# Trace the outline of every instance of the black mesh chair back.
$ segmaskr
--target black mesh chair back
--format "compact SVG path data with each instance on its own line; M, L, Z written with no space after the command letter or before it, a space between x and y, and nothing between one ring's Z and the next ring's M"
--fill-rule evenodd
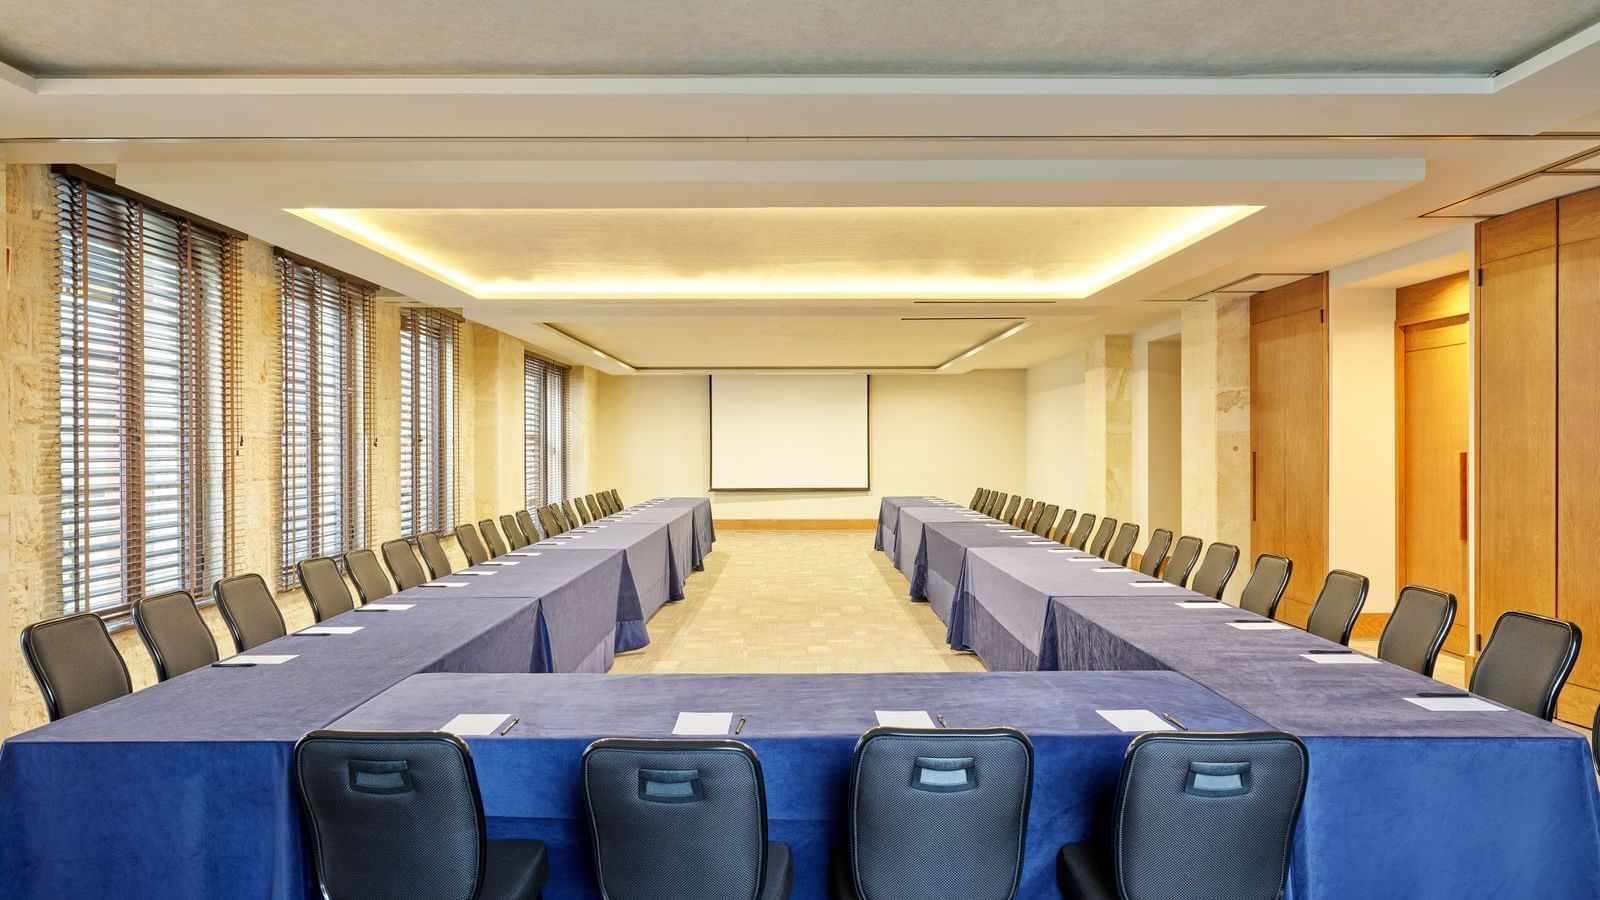
M985 513L992 518L998 519L1009 496L1002 492L995 492L991 497Z
M20 632L23 655L40 689L50 720L54 721L130 693L132 686L126 665L101 619L93 613L81 613L28 625Z
M1053 531L1053 538L1064 546L1069 544L1077 517L1076 509L1069 508L1062 511Z
M509 549L501 535L493 519L484 519L479 522L478 526L480 533L488 548L491 558L496 558L504 555Z
M591 520L597 520L604 517L608 514L602 507L595 494L589 494L584 499L590 511Z
M455 568L437 535L432 532L423 532L416 535L417 546L426 565L433 578L439 578L452 574Z
M1014 520L1016 512L1020 505L1021 501L1020 495L1012 495L1007 501L1003 509L1003 513L997 517L1002 521L1009 523Z
M1207 550L1190 586L1192 591L1220 600L1224 592L1238 561L1239 551L1235 545L1215 541Z
M1474 667L1469 690L1491 700L1547 720L1553 719L1558 697L1572 670L1581 646L1581 631L1573 622L1512 610L1500 616Z
M487 900L491 898L537 898L549 876L545 846L535 841L487 841L481 798L469 749L457 736L439 733L321 731L308 733L294 748L294 775L307 825L307 839L318 883L324 897L372 900Z
M1165 560L1173 538L1173 534L1169 529L1157 528L1153 532L1141 559L1138 571L1147 576L1155 577L1160 573L1162 564Z
M213 587L214 599L234 642L236 651L243 652L286 635L286 627L280 611L264 579L258 574L252 573L221 579Z
M1010 522L1014 527L1025 527L1024 524L1031 515L1035 502L1032 498L1025 498L1014 517Z
M618 511L615 506L608 492L600 492L597 496L599 502L603 513L609 516Z
M392 594L394 590L388 574L375 552L369 549L363 549L347 553L344 558L346 570L356 587L359 598L363 604L376 602Z
M1150 733L1136 737L1127 751L1115 803L1108 892L1090 893L1083 889L1096 883L1095 863L1080 844L1063 850L1058 868L1065 896L1119 897L1123 900L1279 900L1286 886L1291 848L1306 787L1309 763L1305 745L1293 735L1278 732L1238 734Z
M580 504L571 499L564 501L564 506L568 512L569 521L573 522L575 525L587 525L591 520L587 514L587 510L582 508Z
M1111 563L1121 566L1126 566L1130 558L1140 532L1140 526L1133 523L1123 523L1104 558Z
M542 538L532 518L526 509L518 509L514 515L517 523L521 528L525 537L530 544Z
M217 661L219 657L215 642L191 595L180 590L141 599L132 604L132 617L137 631L151 658L158 681L164 681Z
M984 489L980 487L976 489L972 499L968 504L968 508L971 509L976 510L984 496Z
M1024 734L1011 728L930 730L873 728L857 743L850 781L848 847L836 879L849 879L850 896L868 900L1012 900L1019 886L1033 769L1033 750Z
M1109 516L1100 521L1099 525L1087 547L1088 551L1096 556L1105 557L1118 525L1118 520Z
M1083 551L1087 546L1097 520L1094 514L1085 513L1079 516L1067 542L1069 546Z
M458 544L462 549L469 565L480 565L490 559L487 547L483 543L475 526L470 523L464 523L457 526L455 530Z
M1173 548L1171 556L1163 570L1162 580L1181 587L1186 585L1191 572L1199 558L1203 545L1200 538L1188 535L1179 537Z
M402 537L382 543L381 548L383 558L388 567L398 589L404 591L423 584L430 580L417 558L410 542Z
M764 784L756 753L746 744L729 740L640 740L606 739L593 743L583 754L582 777L594 865L605 900L750 900L787 896L793 875L787 847L768 844Z
M1377 654L1379 658L1402 666L1431 678L1438 654L1455 618L1457 601L1455 595L1420 586L1410 585L1402 589L1381 635Z
M524 548L531 542L522 531L522 527L513 514L504 514L499 517L501 526L508 543L510 551Z
M1240 608L1270 618L1275 618L1276 611L1291 578L1293 565L1292 560L1276 554L1260 554L1240 597ZM1196 578L1196 590L1220 598L1221 590L1227 579L1225 575L1215 594L1208 590L1201 591L1201 587L1210 587L1206 565L1212 561L1209 553L1207 559ZM1219 546L1227 547L1232 545L1214 544L1211 549L1214 554Z
M1347 645L1356 620L1364 604L1369 585L1368 579L1364 576L1344 570L1333 570L1328 574L1309 615L1306 628L1309 633L1337 643Z
M549 506L538 508L537 513L541 525L547 538L563 533L564 530L554 512Z
M313 612L314 621L320 622L354 609L354 600L334 557L319 557L298 562L295 567L298 578Z
M1036 509L1033 521L1028 530L1041 537L1048 538L1058 512L1058 506L1053 504L1044 504Z
M621 500L620 495L616 489L611 489L611 491L609 492L615 506L619 511L625 508L625 506Z

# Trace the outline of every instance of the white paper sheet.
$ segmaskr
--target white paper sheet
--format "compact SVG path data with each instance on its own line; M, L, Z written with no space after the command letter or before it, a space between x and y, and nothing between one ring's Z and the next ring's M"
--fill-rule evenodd
M1104 709L1095 712L1119 730L1126 732L1172 731L1176 730L1171 724L1152 711L1145 709Z
M520 551L509 553L506 555L525 558L532 557L537 557L541 555L541 552L537 551L533 551L527 552Z
M1438 712L1491 712L1505 711L1506 708L1475 697L1406 697L1406 701L1428 710Z
M1048 545L1056 543L1049 540L1043 540L1037 539L1035 540L1030 540L1027 542L1031 545Z
M348 635L362 630L362 626L315 626L300 630L297 634L327 635Z
M1379 660L1360 653L1352 652L1347 654L1336 653L1324 654L1299 654L1304 658L1317 663L1338 665L1343 664L1378 664Z
M518 565L519 563L515 561L490 560L480 564L480 565L501 567ZM525 554L510 554L520 556Z
M463 570L453 573L457 576L462 576L485 577L500 574L494 570L486 571Z
M1288 625L1280 622L1260 621L1262 622L1233 622L1227 623L1232 627L1239 630L1254 631L1287 630L1292 627Z
M672 734L682 736L693 736L728 735L732 722L732 713L679 712Z
M1151 581L1145 581L1129 582L1130 586L1140 588L1155 589L1169 587L1177 587L1167 582L1156 580Z
M985 527L998 528L1004 528L1009 527L1002 523L988 523Z
M1090 563L1100 564L1104 562L1101 558L1090 555L1086 555L1074 558L1071 562Z
M381 603L370 603L356 608L356 611L402 611L412 609L415 604Z
M255 665L259 666L283 664L298 657L296 655L238 655L220 661L215 665L224 666L240 666Z
M1078 552L1070 548L1059 548L1047 551L1053 553L1067 554L1072 553Z
M421 587L430 588L463 588L469 586L471 582L455 582L435 581L423 584Z
M496 733L509 717L509 714L461 714L456 716L442 727L442 731L459 736L488 736Z
M886 727L909 728L934 728L934 722L928 713L924 710L876 710L875 715L879 725Z
M1104 566L1094 569L1095 572L1109 573L1122 572L1128 571L1124 567L1112 565L1110 566Z
M1181 608L1190 609L1227 609L1232 608L1230 605L1219 601L1179 601L1175 605Z

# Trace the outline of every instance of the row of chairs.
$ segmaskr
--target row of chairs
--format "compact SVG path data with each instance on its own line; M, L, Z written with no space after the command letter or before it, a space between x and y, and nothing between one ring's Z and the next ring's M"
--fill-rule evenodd
M24 656L39 687L51 722L132 692L132 684L127 665L99 614L81 613L30 624L20 634ZM325 556L298 561L294 567L315 621L319 622L457 571L437 535L427 531L410 539L398 538L381 544L382 562L372 549L353 550L339 557ZM220 653L191 593L180 590L138 599L132 605L132 621L149 655L159 682L219 661ZM540 508L540 519L551 518L542 537L526 509L499 517L499 528L492 519L457 526L455 533L470 566L623 510L620 498L615 489ZM254 572L221 579L213 585L213 597L238 653L287 635L286 622L265 578Z
M1062 847L1057 857L1057 885L1067 900L1125 897L1227 897L1239 900L1280 897L1310 767L1305 745L1290 733L1149 733L1134 739L1125 755L1114 808L1087 842ZM294 756L295 779L309 825L312 862L325 897L535 900L550 878L548 850L541 841L487 839L474 766L466 743L449 734L316 731L299 741ZM926 900L1011 900L1019 889L1034 769L1033 747L1025 734L1011 727L978 729L871 729L856 744L848 790L846 834L831 863L830 884L835 900L908 896ZM793 889L794 863L788 846L769 840L763 774L755 749L738 740L648 740L607 738L589 745L582 757L582 786L594 871L603 895L612 900L784 900Z

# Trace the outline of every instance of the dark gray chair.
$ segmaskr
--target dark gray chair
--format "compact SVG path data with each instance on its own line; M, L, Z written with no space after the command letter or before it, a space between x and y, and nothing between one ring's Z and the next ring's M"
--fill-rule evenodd
M1581 647L1581 630L1573 622L1512 610L1500 616L1474 667L1469 687L1472 692L1499 703L1549 721L1553 719L1558 697L1572 670Z
M1130 558L1140 532L1140 526L1133 523L1123 523L1117 533L1108 550L1103 557L1107 561L1120 566L1126 566Z
M540 533L528 511L524 509L518 509L514 515L525 536L530 544L541 539Z
M1293 566L1292 560L1279 555L1265 553L1258 556L1251 574L1240 596L1240 608L1273 619L1291 578ZM1196 590L1219 598L1227 580L1227 574L1222 577L1214 592L1209 589L1213 582L1206 566L1212 562L1212 554L1216 553L1218 547L1232 547L1226 544L1213 544L1211 550L1196 577Z
M397 588L402 591L417 587L429 581L429 577L418 560L410 542L402 537L384 542L381 546L382 556L389 569Z
M591 517L591 521L603 518L606 514L602 508L595 494L591 494L585 496L584 500L588 507Z
M968 504L968 508L975 510L977 509L985 494L985 490L981 487L976 489L972 499Z
M126 665L99 616L92 613L81 613L27 625L21 632L22 653L39 688L51 722L131 693L132 685Z
M469 565L480 565L490 559L487 547L483 543L476 528L470 523L463 523L456 527L455 532L458 543L467 559Z
M455 568L437 535L431 532L422 532L417 535L417 546L432 578L442 578L453 573Z
M180 590L140 599L132 605L132 618L139 635L152 661L158 683L217 661L219 657L214 639L190 593Z
M840 846L832 868L833 895L836 900L876 900L880 898L916 898L920 900L1010 900L1016 896L1021 875L1033 766L1032 745L1022 733L1011 728L930 730L876 728L867 732L856 745L848 798L848 842Z
M1294 735L1278 732L1238 734L1150 733L1135 738L1127 751L1106 842L1067 845L1057 860L1058 885L1065 900L1279 900L1285 889L1293 838L1306 787L1309 762L1305 745Z
M649 740L603 739L589 746L582 759L583 794L590 827L591 851L604 900L783 900L793 889L793 864L787 845L768 841L764 783L757 755L746 743L729 740Z
M1153 532L1141 559L1138 571L1143 574L1154 578L1160 573L1162 564L1165 560L1172 542L1173 534L1169 529L1157 528Z
M997 517L1001 522L1012 523L1015 517L1016 511L1020 507L1021 499L1020 495L1012 495L1006 502L1002 514Z
M1025 498L1015 515L1015 517L1008 522L1014 527L1025 528L1025 523L1032 514L1035 502L1032 498Z
M1198 593L1220 600L1224 592L1238 561L1239 551L1236 546L1216 541L1208 548L1189 588Z
M1077 519L1077 513L1075 509L1068 508L1063 510L1052 533L1053 539L1064 545L1069 545L1074 525Z
M1085 513L1079 516L1068 541L1068 545L1079 550L1086 550L1097 520L1094 514Z
M609 493L617 510L620 511L625 508L625 504L620 500L620 495L616 489L611 489Z
M218 580L213 587L214 599L234 642L236 651L242 652L284 636L287 631L282 615L264 579L258 574L251 573Z
M617 511L612 504L609 496L606 492L602 492L594 496L598 503L603 514L609 516Z
M501 535L495 522L491 519L483 519L478 524L478 528L492 558L497 558L507 553L509 549Z
M1420 586L1409 585L1402 589L1379 640L1378 657L1432 678L1437 657L1455 618L1457 602L1455 595Z
M1333 570L1328 574L1310 613L1306 627L1307 633L1347 646L1355 623L1364 603L1369 587L1368 579L1364 576L1344 570Z
M1182 587L1186 585L1191 572L1199 558L1203 544L1200 538L1188 535L1180 536L1175 544L1170 558L1164 567L1161 578L1168 583Z
M480 794L468 745L451 734L433 733L320 731L309 732L294 747L294 775L307 825L306 840L322 895L330 900L414 900L538 900L548 880L549 866L545 844L534 840L488 840Z
M577 504L572 499L568 499L562 504L566 512L569 523L574 527L588 524L589 520L585 512L579 512Z
M387 572L375 553L368 548L347 553L344 558L345 568L356 587L360 602L364 604L376 602L392 594L394 590Z
M1109 548L1118 526L1118 519L1107 517L1100 521L1099 525L1086 549L1093 555L1106 558Z
M577 528L582 524L573 511L570 503L564 505L558 503L552 505L553 512L561 523L563 532L570 531Z
M499 517L500 525L508 543L508 550L519 550L527 546L531 541L524 533L514 514L504 514Z
M1027 529L1039 537L1048 538L1050 534L1050 530L1056 519L1058 511L1058 506L1054 504L1045 504L1037 507L1033 521Z
M354 609L354 600L334 557L320 557L301 561L295 567L298 578L313 612L314 621L320 622Z
M559 520L549 505L537 509L537 514L546 538L554 537L564 531Z

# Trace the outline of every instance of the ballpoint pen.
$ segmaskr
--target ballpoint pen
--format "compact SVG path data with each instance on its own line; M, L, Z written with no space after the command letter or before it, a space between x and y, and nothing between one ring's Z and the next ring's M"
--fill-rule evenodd
M1183 732L1190 730L1172 714L1164 712L1160 714L1162 718Z
M501 736L506 735L512 727L514 727L520 721L520 717L514 717L497 733Z
M740 734L747 720L745 717L741 717L734 729L734 734L736 735Z

